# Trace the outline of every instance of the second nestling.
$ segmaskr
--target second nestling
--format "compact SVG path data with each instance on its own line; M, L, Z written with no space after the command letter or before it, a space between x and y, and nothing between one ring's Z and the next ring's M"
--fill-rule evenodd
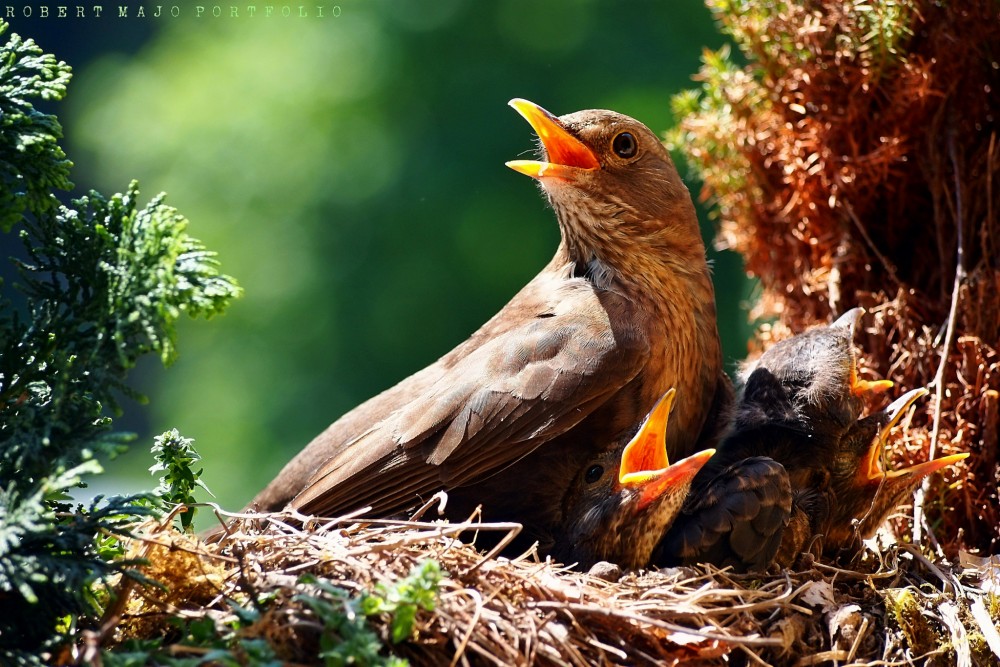
M831 325L818 327L778 343L749 368L736 409L732 432L719 444L719 452L694 479L691 496L653 558L658 565L707 562L740 570L763 570L771 564L792 565L804 551L836 556L870 535L925 476L965 458L967 454L945 457L900 471L886 472L880 462L888 433L925 389L908 392L884 410L861 419L864 395L888 391L893 383L885 381L870 382L859 379L853 345L854 330L864 311L859 308L848 312Z

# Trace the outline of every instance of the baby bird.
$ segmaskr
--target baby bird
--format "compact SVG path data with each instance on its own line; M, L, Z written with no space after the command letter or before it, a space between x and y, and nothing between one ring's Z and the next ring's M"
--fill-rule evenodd
M829 493L828 508L828 519L818 532L822 537L823 554L832 557L854 552L862 540L870 538L891 512L908 500L924 478L967 458L968 452L941 457L913 466L892 470L885 465L885 447L889 440L890 431L898 424L914 402L929 392L923 387L904 393L883 411L861 420L843 438L835 460Z
M662 398L629 441L585 462L574 479L564 503L566 509L561 524L554 530L551 554L555 559L586 569L603 560L631 569L646 566L659 538L677 515L687 495L693 478L714 453L714 449L707 449L672 464L668 462L666 441L668 419L676 392L672 388Z
M694 479L689 500L657 549L653 560L661 565L700 562L732 567L738 571L765 569L771 562L787 563L816 531L819 520L825 519L827 491L841 442L863 411L865 394L883 392L892 386L891 381L867 381L859 379L852 338L864 309L854 308L829 325L817 327L775 344L743 372L744 381L730 432L719 445L719 451Z

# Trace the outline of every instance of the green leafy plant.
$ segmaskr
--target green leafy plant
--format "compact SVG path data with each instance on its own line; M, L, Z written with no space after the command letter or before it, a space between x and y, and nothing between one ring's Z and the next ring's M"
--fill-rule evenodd
M440 565L435 561L428 560L415 567L407 577L391 585L379 583L374 592L352 598L349 592L309 575L300 578L299 584L315 587L317 593L301 593L294 598L309 608L323 625L319 655L328 667L351 665L382 667L400 667L409 663L399 657L383 655L383 642L367 621L370 616L389 615L390 642L398 643L412 637L418 610L433 610L441 577Z
M62 99L71 76L70 68L49 54L45 54L30 40L23 40L16 34L11 36L0 55L0 114L2 130L0 134L0 204L0 231L8 232L26 210L51 212L56 203L51 194L53 189L68 190L72 187L69 178L70 163L58 143L63 131L56 117L34 109L32 99L49 101ZM0 20L0 37L7 31L7 25Z
M319 650L314 656L330 667L403 667L409 663L404 659L387 653L385 643L372 620L386 625L389 643L397 644L413 637L419 610L431 611L435 608L442 572L437 561L427 560L415 566L407 576L393 583L377 583L372 591L359 594L312 575L302 575L295 584L299 592L290 598L282 592L258 597L253 606L244 606L232 600L228 601L232 614L223 623L208 616L193 620L171 619L179 634L166 648L162 639L129 640L116 648L102 652L102 663L108 667L128 667L152 664L179 667L202 665L283 665L270 644L260 635L274 631L276 623L287 623L298 628L319 627ZM288 605L281 613L275 614L274 605Z
M194 496L195 487L201 487L211 495L211 491L200 479L203 470L195 471L192 466L202 459L192 445L193 439L183 437L175 428L156 437L152 450L156 463L149 469L151 473L165 472L159 479L159 485L152 493L161 503L189 505L188 509L180 514L181 529L191 531L194 515L194 508L190 506L197 501Z
M437 562L428 560L419 565L405 578L388 587L384 582L377 584L375 593L362 598L361 607L365 616L387 614L391 617L390 628L390 638L393 643L398 643L412 636L417 611L421 609L429 611L433 611L441 575L441 569Z
M245 627L260 620L260 614L254 610L240 608L238 612L240 621L221 633L215 623L208 617L183 623L182 638L171 650L164 648L162 639L131 640L112 651L105 651L102 655L102 661L105 667L141 667L151 664L162 665L166 667L193 667L199 665L221 665L225 667L241 667L245 665L253 665L257 667L278 667L284 663L277 658L265 639L242 637L238 634Z
M41 662L42 651L68 639L59 633L82 627L99 612L90 586L99 579L128 567L116 538L126 534L130 524L152 512L148 496L96 498L88 503L73 502L70 493L102 470L97 457L120 454L131 437L111 431L111 414L119 413L118 396L137 396L124 381L141 356L154 352L167 364L176 357L175 324L181 313L205 317L221 312L240 292L234 280L220 273L216 256L185 231L189 222L158 195L143 207L135 181L123 193L107 197L95 192L64 205L55 192L70 189L69 162L59 145L63 133L57 119L34 108L36 100L57 101L65 95L71 68L42 51L34 42L12 34L0 48L0 229L21 241L20 259L12 259L20 279L0 293L0 664ZM188 500L192 478L172 491ZM185 442L173 434L160 444ZM0 20L0 37L9 27Z

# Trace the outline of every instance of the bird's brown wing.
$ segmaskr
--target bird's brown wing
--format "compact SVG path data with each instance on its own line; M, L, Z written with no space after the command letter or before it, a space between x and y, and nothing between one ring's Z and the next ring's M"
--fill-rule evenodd
M438 379L356 439L339 448L312 476L303 491L291 501L291 507L307 513L331 515L371 505L377 514L399 511L440 489L456 487L494 474L532 451L542 443L572 428L638 374L649 356L649 346L636 323L614 315L624 305L613 295L578 289L560 299L558 308L550 309L515 326L509 327L449 366Z
M810 490L799 490L793 493L793 500L789 520L782 533L780 545L774 556L773 562L783 569L793 566L804 552L812 552L816 549L821 549L823 544L822 535L817 534L810 511L810 498L818 495ZM819 544L814 543L819 538Z
M792 493L788 476L780 464L767 457L752 457L729 466L698 488L693 488L688 502L659 545L655 558L658 564L667 565L698 563L711 563L721 567L732 566L736 571L763 570L773 559L781 543L783 530L788 521L792 507Z

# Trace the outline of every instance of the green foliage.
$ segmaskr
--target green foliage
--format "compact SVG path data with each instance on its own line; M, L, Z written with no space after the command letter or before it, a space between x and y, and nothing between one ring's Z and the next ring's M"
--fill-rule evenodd
M154 664L170 667L192 667L209 664L235 667L250 664L270 667L282 664L267 641L256 637L260 634L257 624L286 622L304 625L321 624L318 657L329 667L404 667L409 662L396 656L385 654L385 645L369 619L378 618L388 623L390 641L395 645L412 637L418 612L434 610L442 574L438 562L429 560L416 565L407 577L391 584L378 583L373 591L358 595L311 575L303 575L296 583L301 592L291 599L303 609L290 609L288 614L264 613L276 598L258 599L255 607L242 607L230 601L235 620L220 627L209 617L188 621L174 620L182 636L165 649L162 639L132 640L101 655L106 667L137 667Z
M382 614L389 614L391 618L390 629L390 637L393 644L408 639L412 634L416 614L419 609L430 611L434 609L441 573L439 563L429 560L422 563L407 577L391 586L387 586L383 583L377 584L375 594L366 596L361 601L362 612L367 616Z
M906 638L907 644L915 655L923 655L941 648L943 641L937 629L921 605L921 600L912 590L905 588L890 588L883 592L884 603L889 614L890 619L896 623Z
M375 591L355 598L347 591L309 575L301 577L299 583L315 587L319 593L301 593L295 599L311 609L323 626L319 657L323 658L327 667L341 667L345 665L388 667L401 667L406 661L394 656L383 656L383 642L365 619L375 616L389 615L390 642L398 643L412 637L417 611L422 610L433 611L441 577L440 565L436 562L428 560L419 565L405 578L391 585L378 584Z
M102 653L102 662L107 667L143 667L152 664L168 667L195 667L201 665L220 665L224 667L242 667L249 664L258 667L278 667L284 663L277 658L266 640L243 637L239 634L244 628L260 620L260 613L253 610L240 609L240 621L221 631L211 619L207 617L186 622L176 621L181 628L182 636L170 649L164 648L162 639L130 640L113 650ZM184 648L191 649L189 654L185 654Z
M809 53L795 35L771 30L770 26L777 18L782 16L795 7L795 3L778 0L755 2L751 0L706 0L708 5L725 33L731 36L742 52L749 60L761 63L765 69L778 66L786 58L790 56L801 59L808 58Z
M784 1L708 0L708 5L724 33L732 38L740 53L734 55L728 46L703 52L698 89L680 92L672 98L672 110L680 124L666 135L672 149L681 150L712 193L720 218L731 221L763 205L762 180L746 154L750 151L779 151L768 138L753 133L763 126L778 132L787 118L806 114L806 108L825 109L832 105L823 83L837 62L839 76L863 71L866 81L852 84L865 88L903 63L905 41L911 34L914 3L905 1L837 3L813 6ZM723 231L722 242L729 242Z
M90 586L97 579L131 564L122 560L117 538L126 533L129 524L150 513L147 496L96 498L88 504L74 504L69 492L86 486L86 477L102 472L96 456L120 454L130 437L112 432L108 410L116 411L119 394L135 395L124 383L128 372L146 353L156 353L166 363L175 357L175 323L181 312L207 316L222 311L240 291L231 278L220 274L215 256L184 232L188 222L158 196L140 209L137 183L108 199L95 192L64 206L52 190L68 188L68 162L58 143L62 131L54 117L34 111L31 98L58 99L64 94L70 68L41 53L32 42L13 35L0 49L0 171L4 182L0 201L0 222L7 230L19 222L24 259L15 261L21 281L0 295L0 631L0 662L26 660L73 617L95 612ZM8 28L0 20L0 35Z
M195 509L190 505L198 501L194 498L194 489L198 485L211 495L211 491L200 479L203 470L195 471L192 466L202 459L192 445L193 439L182 437L175 428L155 438L155 443L152 450L156 463L150 467L150 473L165 472L160 478L158 487L153 491L153 495L163 503L188 505L188 509L180 514L182 530L192 531L192 523Z
M23 40L15 34L9 38L0 57L0 231L7 232L18 222L25 210L50 211L55 204L51 190L70 190L69 171L71 164L58 144L63 129L54 116L42 113L34 108L32 101L37 99L51 101L63 99L71 73L70 67L43 52L31 39ZM8 25L0 20L0 38L7 32Z
M857 58L862 64L880 70L893 65L899 60L902 45L913 34L910 25L916 6L911 0L880 0L876 2L855 1L833 8L776 0L762 2L754 0L706 0L724 33L732 38L748 61L754 64L758 74L775 80L783 76L790 66L798 65L814 60L819 52L835 53L847 59ZM856 22L857 30L839 32L823 49L811 48L808 41L823 33L821 27L825 22L844 19ZM803 34L796 28L804 22L811 25L811 34ZM807 14L811 19L792 18L797 14Z
M300 579L300 583L315 586L319 591L315 594L301 594L295 598L312 611L322 625L319 656L327 667L339 667L350 664L376 667L400 667L407 663L396 656L382 656L383 644L376 632L368 624L357 599L351 598L349 592L313 577L307 576Z
M670 150L682 153L699 177L724 192L740 192L748 198L756 200L760 198L759 188L748 179L751 167L740 146L734 140L732 128L738 126L749 109L761 110L769 107L769 101L749 74L734 62L728 44L717 51L706 50L703 54L699 77L702 82L701 89L682 91L672 97L672 110L675 118L688 119L689 123L681 123L666 134L666 142ZM727 201L720 199L718 212L724 216L728 214Z
M853 6L858 15L860 40L853 46L857 50L865 52L870 63L881 71L898 63L900 59L905 57L904 49L905 43L912 35L911 23L916 9L915 3L911 0L881 0L877 2L858 2Z

